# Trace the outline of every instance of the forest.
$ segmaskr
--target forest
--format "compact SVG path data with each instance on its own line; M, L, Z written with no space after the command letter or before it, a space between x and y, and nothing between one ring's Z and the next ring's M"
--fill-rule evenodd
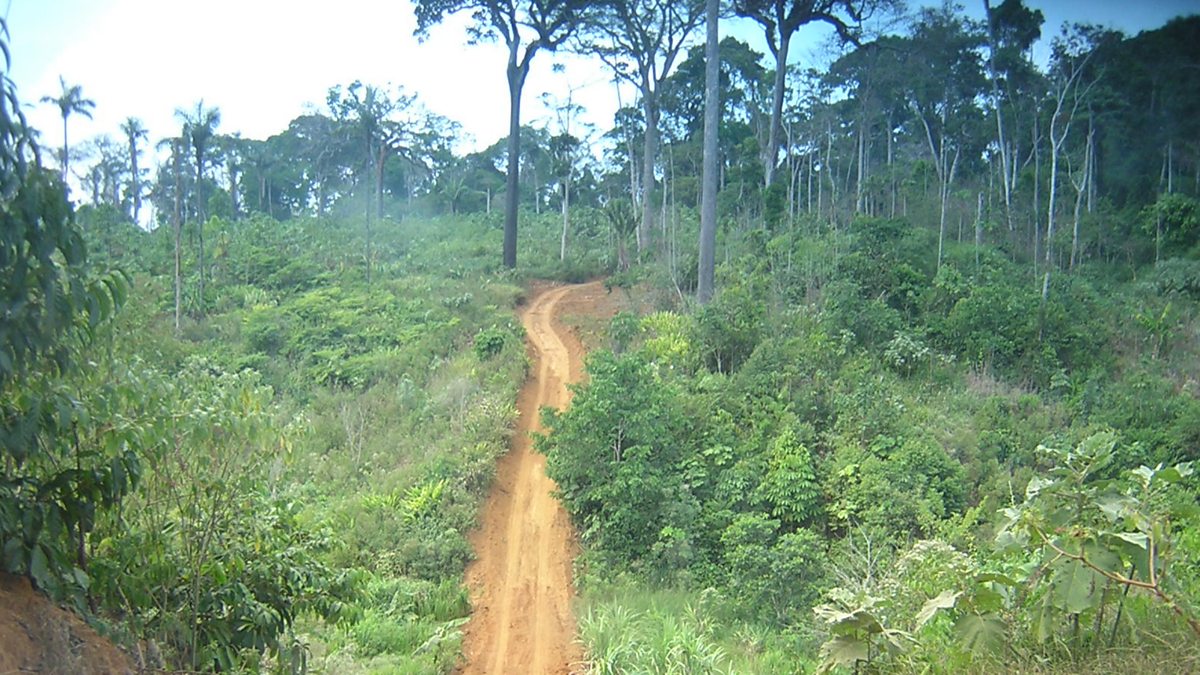
M574 324L590 353L566 410L543 409L534 442L579 541L573 572L580 673L1200 672L1200 250L1200 14L1133 35L1083 22L1051 27L1033 0L983 1L983 13L898 0L415 0L417 40L460 13L471 21L463 40L499 41L509 61L478 64L507 74L510 134L482 150L460 152L461 127L403 87L347 79L330 85L325 102L261 141L223 127L219 108L199 102L176 110L177 134L153 139L135 110L111 133L79 141L68 133L96 108L83 81L50 93L19 90L10 77L9 26L0 26L0 568L83 616L142 672L460 673L472 598L463 580L482 506L516 430L518 393L534 357L517 314L542 284L597 280L628 308L602 325ZM595 59L639 93L599 129L576 100L547 100L555 116L530 125L519 112L532 62L567 52ZM827 64L797 60L799 36L816 24L828 28ZM29 105L56 109L62 129L31 129ZM768 50L716 33L717 23L762 33Z

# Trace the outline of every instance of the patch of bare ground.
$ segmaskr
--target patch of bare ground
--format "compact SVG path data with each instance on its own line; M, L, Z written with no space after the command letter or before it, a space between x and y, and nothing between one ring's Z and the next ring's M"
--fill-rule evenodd
M132 659L89 626L76 614L60 607L33 589L27 579L0 572L0 674L15 673L38 673L46 675L122 675L136 672Z

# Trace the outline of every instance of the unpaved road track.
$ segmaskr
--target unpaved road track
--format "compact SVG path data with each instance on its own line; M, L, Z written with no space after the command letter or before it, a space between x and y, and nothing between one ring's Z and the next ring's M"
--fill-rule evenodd
M544 406L562 409L570 401L566 384L582 376L582 349L577 339L557 320L563 305L582 305L603 292L599 281L588 284L551 288L536 295L520 316L527 333L532 370L518 397L519 421L510 452L498 463L496 480L484 508L480 528L471 538L477 558L467 569L466 581L471 593L473 614L464 631L464 666L460 672L467 674L564 674L579 670L583 652L575 641L572 574L575 545L568 514L552 495L555 485L544 472L545 458L533 450L529 432L541 430L539 410Z

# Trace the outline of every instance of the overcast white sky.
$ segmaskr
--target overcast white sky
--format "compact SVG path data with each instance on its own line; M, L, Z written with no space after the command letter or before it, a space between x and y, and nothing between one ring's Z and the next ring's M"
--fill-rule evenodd
M96 101L94 120L71 118L71 144L102 133L118 134L118 123L129 115L143 119L155 140L179 131L174 109L192 107L199 99L222 110L221 131L261 139L279 132L308 106L322 106L329 87L358 79L366 83L401 85L418 95L428 108L462 124L469 150L492 144L508 131L504 49L496 45L467 46L465 28L470 18L462 15L436 27L423 45L412 36L415 23L409 1L399 0L0 0L0 12L7 10L13 60L12 77L26 105L59 92L58 76L83 87L84 95ZM589 111L589 120L602 130L610 127L617 102L610 76L595 60L544 53L537 55L523 98L523 119L529 123L549 117L537 98L546 90L564 98L570 87ZM1029 0L1047 14L1044 34L1053 35L1063 20L1099 23L1132 32L1160 25L1172 16L1200 11L1200 0ZM31 124L44 131L43 145L59 144L61 121L53 105L39 104L27 109ZM816 47L824 30L808 30L795 58L823 58ZM730 25L724 28L765 51L754 27ZM971 14L981 14L981 1L967 2ZM566 66L562 74L551 71L555 62ZM625 88L625 103L632 102L632 89Z

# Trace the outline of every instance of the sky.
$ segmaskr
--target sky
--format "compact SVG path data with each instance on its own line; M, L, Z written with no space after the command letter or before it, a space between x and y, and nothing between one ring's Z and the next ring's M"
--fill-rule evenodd
M103 133L119 137L118 124L128 116L140 117L149 129L152 141L179 133L175 109L193 109L199 100L222 111L220 131L260 140L284 130L292 118L322 107L329 87L358 80L368 84L402 86L432 111L460 123L465 134L459 151L487 147L507 134L508 105L504 47L495 44L467 45L468 16L456 16L433 28L424 43L413 37L415 23L410 2L399 0L0 0L0 16L7 16L12 57L12 77L31 124L44 132L43 145L56 148L61 142L61 120L54 105L37 103L41 97L60 93L59 76L82 87L84 96L97 102L92 121L75 115L70 120L71 145ZM611 76L594 58L538 53L523 96L523 122L546 125L553 115L540 103L543 92L584 105L587 119L602 131L610 127L618 100ZM1177 15L1200 12L1200 0L1026 0L1046 14L1043 36L1053 36L1063 21L1087 21L1133 33L1158 26ZM803 29L792 55L807 62L832 60L823 47L827 29ZM733 34L765 53L765 44L753 23L724 22L722 34ZM982 0L967 2L968 15L982 16ZM634 90L626 85L621 94L624 104L633 102Z

